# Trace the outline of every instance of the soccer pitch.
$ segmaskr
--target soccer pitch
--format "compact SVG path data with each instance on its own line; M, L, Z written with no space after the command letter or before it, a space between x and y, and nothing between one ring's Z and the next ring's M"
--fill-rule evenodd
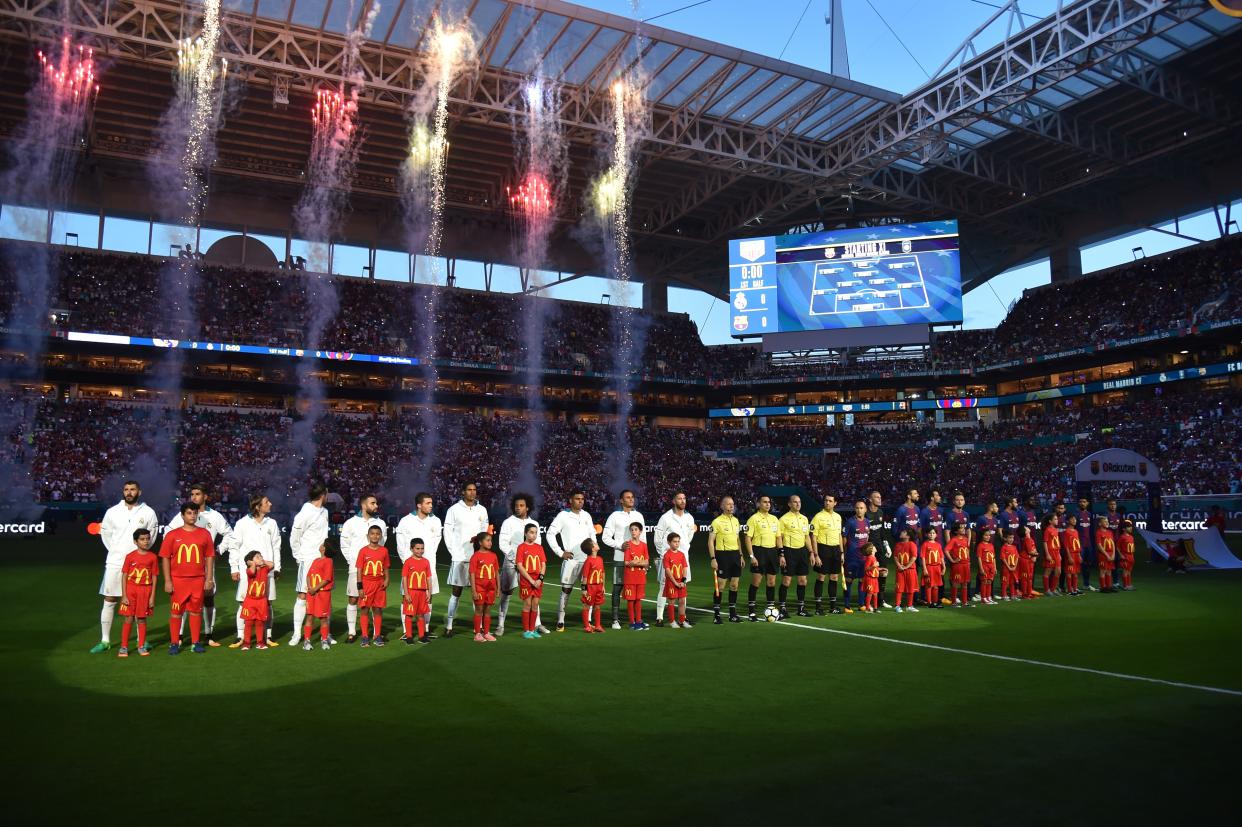
M329 652L294 649L167 654L167 598L160 593L152 626L156 652L147 658L86 654L98 637L100 551L93 543L50 539L12 544L0 576L4 622L4 700L10 716L6 768L9 822L205 815L260 823L374 817L501 819L535 824L740 823L916 820L1010 823L1154 821L1218 812L1232 799L1233 741L1242 721L1242 577L1221 571L1172 578L1141 562L1134 593L1058 598L972 609L800 618L788 623L711 624L710 613L696 613L695 629L581 633L576 592L570 603L569 630L538 641L521 640L519 617L512 615L508 634L495 644L476 644L465 634L417 648L396 643L396 609L385 612L390 645L378 650L340 644ZM281 583L276 629L287 643L292 595L288 580ZM690 604L711 606L711 571L698 567ZM223 600L216 636L232 627L233 600ZM343 631L345 598L337 589L333 628ZM556 591L547 589L544 622L555 609ZM441 627L446 595L439 595L433 622ZM468 604L458 614L458 628L470 629Z

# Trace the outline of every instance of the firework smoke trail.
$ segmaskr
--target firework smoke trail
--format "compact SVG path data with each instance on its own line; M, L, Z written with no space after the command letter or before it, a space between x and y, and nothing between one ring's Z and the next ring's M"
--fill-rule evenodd
M617 282L616 292L619 300L613 308L614 357L613 378L616 395L616 455L611 465L610 489L615 491L628 484L631 449L628 428L629 417L633 406L631 376L638 366L645 344L645 318L629 308L631 268L630 227L631 205L638 149L647 129L647 105L642 92L643 85L636 76L614 80L610 91L613 122L613 135L609 166L593 181L589 190L589 206L598 228L602 232L608 276Z
M526 135L517 134L518 154L525 168L517 186L508 189L510 207L519 223L521 234L518 257L532 287L540 287L539 268L545 264L550 235L555 225L557 206L566 183L567 172L565 140L558 114L559 95L555 84L537 76L527 84L524 97L527 109ZM526 394L529 423L527 444L521 453L516 483L519 490L534 493L541 491L536 471L537 456L541 446L545 422L542 392L544 359L543 344L547 300L533 296L525 299L529 310L524 314L523 341L526 352Z
M357 126L359 96L366 83L359 59L360 50L381 7L374 3L365 19L348 35L340 90L319 89L312 109L313 135L308 164L306 189L294 210L294 221L299 233L311 243L310 268L301 278L306 297L305 356L297 364L298 389L295 420L289 430L289 446L283 464L274 471L273 502L293 510L314 466L316 455L315 427L324 413L325 391L316 375L313 354L322 348L324 333L339 311L338 291L327 266L327 250L345 215L361 139ZM351 2L348 19L354 19L354 7Z
M446 197L445 184L448 150L448 99L455 82L475 68L476 51L473 37L466 23L446 26L438 16L433 23L430 49L424 69L425 82L412 100L406 158L401 169L401 195L406 226L407 248L412 254L424 254L423 267L415 266L414 278L421 285L413 291L415 328L413 345L420 361L423 386L421 413L426 432L416 451L395 473L401 495L409 497L418 489L426 490L438 455L441 433L434 410L434 392L439 373L435 364L437 336L438 285L442 275L438 258L441 248Z
M64 201L89 118L99 90L93 49L77 44L66 35L50 52L38 51L37 75L27 96L27 116L8 145L9 167L0 177L0 197L5 203L30 206L49 211L35 219L27 219L24 213L15 211L20 237L48 241L49 216ZM31 435L37 404L12 398L13 383L38 379L41 375L49 306L55 288L58 259L44 244L10 244L5 247L13 282L13 304L7 310L6 348L24 354L24 361L0 365L0 386L7 391L0 407L0 506L4 506L4 519L25 523L38 514L30 477L31 455L23 445Z
M209 171L215 160L217 131L221 123L228 63L218 56L220 0L204 0L201 35L180 41L173 98L160 123L160 147L147 168L163 219L186 228L186 239L198 224L206 203ZM175 342L197 338L200 332L197 317L196 287L199 268L194 258L169 259L160 267L160 322L166 326L153 334L168 339L171 345L156 368L153 385L163 403L164 413L146 429L147 443L132 472L144 481L144 494L161 507L173 502L179 492L176 447L181 417L180 394L185 359Z

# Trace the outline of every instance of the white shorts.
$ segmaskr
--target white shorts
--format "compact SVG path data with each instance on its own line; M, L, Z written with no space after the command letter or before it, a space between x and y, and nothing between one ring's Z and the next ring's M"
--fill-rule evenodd
M563 560L561 566L561 577L560 582L563 587L571 587L580 583L582 570L585 560L575 558L570 560Z
M469 561L451 561L449 565L448 579L447 580L449 586L454 587L467 587L469 578Z
M516 568L515 561L507 558L502 561L499 579L499 586L502 592L507 592L512 591L518 587L520 579L520 575Z
M356 568L351 565L348 570L346 589L346 597L359 597L357 580L358 576Z
M299 594L305 593L307 589L306 583L306 579L310 565L308 561L299 561L295 590Z
M122 597L124 581L122 566L105 566L105 570L99 591L100 595L108 597Z

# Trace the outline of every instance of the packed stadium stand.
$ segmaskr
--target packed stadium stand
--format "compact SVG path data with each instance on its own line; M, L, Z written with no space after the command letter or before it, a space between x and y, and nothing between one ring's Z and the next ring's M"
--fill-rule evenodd
M852 498L877 487L889 502L899 502L907 484L933 479L945 495L960 489L975 506L997 497L1035 495L1042 504L1074 496L1072 465L1084 455L1109 446L1129 447L1161 464L1167 493L1242 492L1242 449L1235 438L1242 429L1242 394L1235 390L1213 393L1187 391L1109 406L1055 410L1043 416L943 432L931 426L850 429L779 427L733 432L718 429L643 427L630 430L633 455L629 473L640 493L640 505L657 510L671 491L686 490L690 510L704 516L725 493L744 501L765 486L792 486L818 496L829 492ZM93 502L119 485L118 468L134 468L141 453L152 451L151 434L169 432L178 438L177 490L184 490L194 481L208 482L226 502L239 502L249 492L270 487L272 470L287 450L291 420L285 414L188 409L175 418L156 406L104 402L40 400L32 434L13 434L10 451L29 452L37 495L45 502ZM378 492L387 513L402 514L414 490L393 474L416 449L425 427L418 415L329 414L314 426L319 451L311 478L323 481L348 504L367 492ZM517 482L521 455L530 438L527 423L518 419L472 414L441 415L441 455L430 477L439 506L451 503L465 481L478 481L485 504L500 507ZM586 487L588 511L597 514L612 510L615 493L608 489L615 437L611 428L563 421L545 426L535 464L542 512L550 519L576 484Z
M543 330L542 363L549 368L611 370L610 344L608 307L495 293L251 268L204 267L193 274L192 307L173 309L152 305L152 296L160 295L161 269L180 267L178 260L94 252L58 251L59 290L50 302L59 330L198 339L220 342L295 348L306 346L306 278L332 278L340 305L323 337L324 350L393 355L418 355L420 343L412 340L428 290L435 293L436 358L522 366L528 361L523 326L539 322ZM747 345L704 347L692 321L685 314L634 312L645 339L643 373L674 378L738 381L747 379L828 377L977 368L1062 350L1186 328L1199 323L1242 319L1242 241L1227 239L1026 292L995 331L977 330L941 333L924 352L872 352L814 360L775 358ZM12 308L12 255L0 255L0 293L6 296L0 314Z

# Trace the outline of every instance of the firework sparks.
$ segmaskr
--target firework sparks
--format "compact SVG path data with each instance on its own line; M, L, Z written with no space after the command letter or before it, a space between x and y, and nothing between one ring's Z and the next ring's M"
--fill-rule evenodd
M89 106L99 93L93 49L80 45L73 47L68 37L62 39L59 57L50 57L42 51L37 52L41 67L41 80L46 90L59 106L70 110Z
M474 41L467 28L461 27L446 28L437 18L432 40L432 54L437 73L436 93L431 144L429 171L431 222L426 244L426 254L433 256L438 255L443 231L443 216L445 201L445 177L447 158L448 97L454 83L474 52Z
M612 143L607 166L591 183L587 193L587 205L603 238L608 276L617 282L615 294L619 301L613 315L614 347L613 378L616 397L616 429L617 461L613 466L613 488L626 484L630 454L628 422L633 402L631 377L642 355L644 336L640 317L635 318L628 306L631 274L630 218L637 150L645 133L647 108L638 78L618 78L610 88L613 128Z
M506 191L512 210L532 220L536 220L549 216L553 211L554 202L549 184L546 179L535 173L528 173L524 180L515 187L506 187Z
M180 208L184 220L191 224L196 223L205 205L207 168L215 161L215 137L219 126L228 67L227 60L218 57L220 0L205 0L203 7L203 28L199 37L182 39L178 45L178 65L176 75L176 99L171 110L167 131L171 142L180 146L179 168L184 198Z

